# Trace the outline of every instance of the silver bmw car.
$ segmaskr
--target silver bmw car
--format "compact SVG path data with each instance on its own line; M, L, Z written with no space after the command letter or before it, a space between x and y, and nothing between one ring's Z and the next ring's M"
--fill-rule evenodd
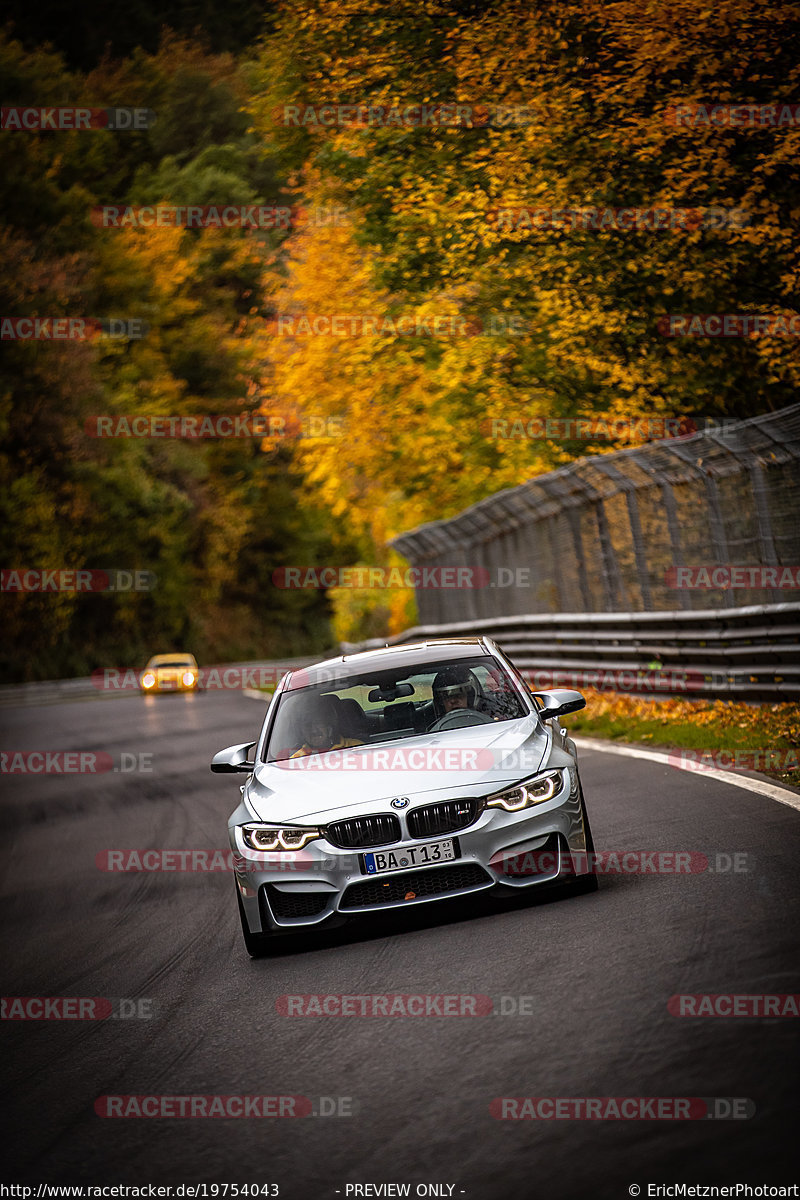
M598 884L592 869L593 844L578 772L576 747L559 724L558 717L586 706L579 692L564 689L532 694L516 668L489 637L435 640L343 656L285 674L271 699L258 740L219 751L210 765L213 772L246 772L240 803L229 820L237 899L246 949L254 958L268 953L277 937L337 924L357 915L450 899L490 889L504 895L516 890L557 886L572 891L593 891Z

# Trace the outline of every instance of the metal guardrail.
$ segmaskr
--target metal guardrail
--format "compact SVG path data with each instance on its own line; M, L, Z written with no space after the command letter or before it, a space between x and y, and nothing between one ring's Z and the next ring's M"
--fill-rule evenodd
M787 701L800 699L800 602L719 610L616 613L568 613L507 616L416 627L387 640L378 638L356 645L342 643L343 653L434 638L485 635L492 637L537 688L580 686L647 695L676 695L769 701Z
M800 602L722 610L615 613L572 613L507 616L416 627L388 639L372 639L358 644L341 643L339 653L349 653L435 638L486 635L494 638L535 687L580 686L645 695L678 695L766 701L800 700ZM138 695L130 690L98 690L92 678L0 685L0 707L45 704ZM308 665L331 653L312 658L227 664L218 668L283 670Z

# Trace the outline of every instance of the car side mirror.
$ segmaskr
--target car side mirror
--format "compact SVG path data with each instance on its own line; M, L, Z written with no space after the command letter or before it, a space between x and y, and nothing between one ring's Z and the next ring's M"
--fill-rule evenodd
M538 711L542 720L550 720L584 708L587 700L579 692L569 689L555 689L547 691L531 691L537 703Z
M255 762L249 759L249 754L258 743L254 742L236 745L224 749L215 754L210 765L211 772L218 773L252 772L255 768Z

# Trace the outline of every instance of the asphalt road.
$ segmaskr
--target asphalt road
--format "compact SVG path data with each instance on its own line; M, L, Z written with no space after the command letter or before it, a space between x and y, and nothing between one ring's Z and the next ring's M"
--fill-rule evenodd
M632 1184L718 1184L787 1185L798 1180L798 1019L676 1017L666 1007L675 993L798 993L800 814L781 804L701 776L651 763L589 752L582 757L582 774L597 850L678 850L745 857L746 869L685 874L608 874L596 894L550 902L438 904L307 942L255 963L243 952L232 881L226 872L111 872L97 867L108 849L227 849L224 824L238 797L238 779L208 772L214 750L256 736L260 704L234 693L73 703L3 711L3 749L104 751L126 768L95 775L5 775L1 806L3 997L102 997L135 1001L150 1018L2 1021L5 1182L84 1184L277 1184L285 1200L393 1193L347 1190L350 1185L435 1184L454 1197L624 1197ZM746 1121L498 1120L489 1111L495 1097L747 1097L756 1110ZM275 1007L281 994L484 994L516 1014L475 1017L285 1017ZM299 1095L343 1115L289 1118L101 1118L94 1109L98 1096Z

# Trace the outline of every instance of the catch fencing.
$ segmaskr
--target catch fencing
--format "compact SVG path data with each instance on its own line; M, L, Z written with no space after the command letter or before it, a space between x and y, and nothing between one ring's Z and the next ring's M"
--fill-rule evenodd
M715 429L585 458L489 497L452 518L430 523L396 537L391 544L416 568L469 567L474 579L493 581L487 585L454 588L416 588L419 622L427 626L538 614L724 611L753 605L780 604L800 596L785 567L798 571L800 564L800 408L800 404L742 422L723 422ZM731 567L781 567L776 573L726 573Z

